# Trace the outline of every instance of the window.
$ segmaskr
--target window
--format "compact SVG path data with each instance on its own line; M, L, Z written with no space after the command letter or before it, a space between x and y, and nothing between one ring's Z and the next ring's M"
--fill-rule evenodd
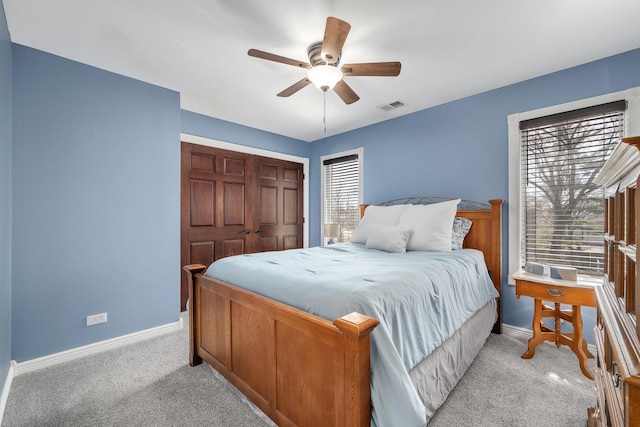
M360 218L359 206L362 201L362 165L363 149L322 157L323 211L322 232L322 245L338 242L347 242L358 225Z
M509 227L510 272L520 269L528 261L546 264L576 267L579 274L601 275L603 271L603 192L593 181L621 138L628 133L629 127L625 120L629 115L626 109L637 111L639 92L630 90L592 99L536 111L509 116L509 156L510 160Z
M627 108L624 100L520 122L522 163L521 170L521 212L524 216L521 221L522 264L528 261L574 267L581 273L599 275L603 273L603 190L594 183L595 178L616 145L620 142L623 128L623 112Z

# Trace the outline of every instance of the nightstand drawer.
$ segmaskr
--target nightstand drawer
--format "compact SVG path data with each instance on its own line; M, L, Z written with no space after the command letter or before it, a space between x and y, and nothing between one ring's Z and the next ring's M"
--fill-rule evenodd
M595 294L592 287L585 288L581 287L560 286L556 285L544 284L522 280L518 280L516 284L516 296L527 296L545 301L557 303L595 307L596 303Z

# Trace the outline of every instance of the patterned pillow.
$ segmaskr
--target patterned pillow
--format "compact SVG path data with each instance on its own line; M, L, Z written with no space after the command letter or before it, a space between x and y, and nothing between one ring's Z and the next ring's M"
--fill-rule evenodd
M472 221L466 218L456 217L454 220L451 240L452 246L452 250L461 249L463 245L463 241L465 237L468 233L472 225Z

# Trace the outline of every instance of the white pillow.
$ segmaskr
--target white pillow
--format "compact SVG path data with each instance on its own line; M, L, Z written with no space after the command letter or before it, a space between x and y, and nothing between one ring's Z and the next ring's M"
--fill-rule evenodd
M453 223L457 209L457 206L461 199L457 199L449 201L426 205L409 205L402 213L400 217L399 225L406 227L410 227L413 231L409 239L407 246L407 250L431 251L451 251L452 245L451 240Z
M375 249L393 253L402 253L406 252L406 247L411 233L411 229L407 227L397 226L380 226L370 231L369 235L366 241L366 247L370 249Z
M398 226L400 217L401 214L408 205L396 205L394 206L368 206L365 211L364 215L356 229L352 235L350 242L357 243L366 244L367 239L371 231L376 229L381 226Z

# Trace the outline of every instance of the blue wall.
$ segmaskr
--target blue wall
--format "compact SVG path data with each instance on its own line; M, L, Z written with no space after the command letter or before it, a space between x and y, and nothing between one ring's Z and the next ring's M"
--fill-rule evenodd
M19 45L8 44L8 89L13 68L13 136L7 135L7 164L12 166L12 201L13 224L7 218L7 230L13 232L12 263L14 273L11 282L13 301L7 304L6 338L11 340L10 356L19 362L176 321L179 315L179 230L180 132L302 157L309 157L310 147L308 143L179 109L179 95L175 92ZM85 326L86 315L108 312L108 323L90 327ZM8 103L5 119L11 123L11 110Z
M14 44L13 49L13 111L12 182L13 206L12 299L12 357L18 362L177 321L179 317L179 247L180 113L178 93ZM86 328L86 315L108 312L108 323Z
M12 67L11 44L3 6L0 1L0 393L7 378L11 356L11 83Z
M373 203L405 196L452 196L479 201L500 198L508 202L508 138L507 115L578 100L640 86L640 49L473 96L322 140L312 142L311 176L310 239L313 246L319 244L320 198L320 156L364 146L364 202ZM532 299L515 300L514 288L505 284L503 288L503 322L530 330L532 314ZM504 282L508 273L508 238L507 209L505 205L503 234ZM594 310L584 310L585 338L593 343Z
M310 144L303 141L268 132L207 116L183 110L181 114L181 128L183 133L251 147L306 158L310 156Z

